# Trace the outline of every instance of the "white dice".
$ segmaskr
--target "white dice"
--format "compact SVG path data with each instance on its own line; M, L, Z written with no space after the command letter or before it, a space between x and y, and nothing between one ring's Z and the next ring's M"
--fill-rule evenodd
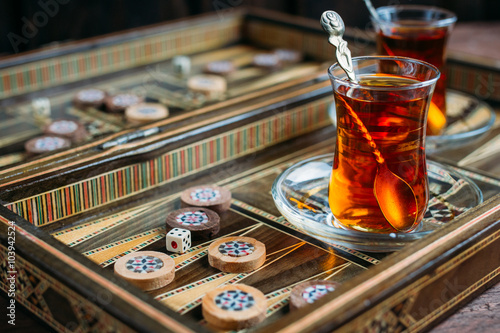
M182 56L175 56L172 60L173 70L176 75L181 76L188 76L191 70L191 61L189 57L188 56L184 56L180 55Z
M178 253L185 253L191 246L191 233L188 229L174 228L167 233L166 238L166 249L171 252Z

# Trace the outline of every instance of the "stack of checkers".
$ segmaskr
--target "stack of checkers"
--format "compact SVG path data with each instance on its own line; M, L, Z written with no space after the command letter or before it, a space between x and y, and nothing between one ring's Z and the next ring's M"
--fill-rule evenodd
M84 125L76 120L66 119L59 119L53 121L45 126L44 133L49 136L58 136L66 138L70 140L75 143L83 141L88 135Z
M252 271L260 267L264 264L266 257L266 249L264 244L251 237L235 236L223 237L213 242L208 249L208 261L211 266L224 272L233 273L240 273Z
M201 207L210 209L220 214L221 214L229 209L231 204L231 192L225 188L214 185L198 185L200 186L191 187L183 191L181 195L181 203L182 207Z
M263 293L254 287L242 284L236 284L232 285L227 285L213 290L209 292L203 297L202 304L202 315L209 324L217 329L226 330L239 330L251 327L263 321L266 317L267 305L267 301Z
M147 123L153 121L162 119L168 117L169 113L167 108L161 104L153 103L140 103L127 107L125 111L125 116L128 122L132 124L140 124Z
M307 305L313 303L328 293L332 292L339 287L339 284L331 281L323 280L313 280L299 284L292 289L290 296L290 310L294 311Z
M175 274L175 264L173 259L169 256L163 253L154 251L138 251L126 255L117 260L114 266L114 270L115 274L142 289L147 291L161 288L173 281Z
M175 211L169 214L166 219L167 229L174 228L186 229L190 231L192 236L193 240L208 239L216 235L220 229L220 218L218 214L210 209L198 207L187 207Z

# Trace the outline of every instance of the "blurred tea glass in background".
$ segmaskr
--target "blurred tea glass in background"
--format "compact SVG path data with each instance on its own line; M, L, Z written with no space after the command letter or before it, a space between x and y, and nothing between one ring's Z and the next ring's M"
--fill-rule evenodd
M377 50L379 54L384 55L409 57L425 61L437 67L441 71L441 76L437 83L429 110L427 128L427 135L440 135L446 124L446 75L445 62L447 41L451 31L457 19L454 13L445 9L435 7L415 5L398 5L396 6L386 6L377 8L378 19L372 18L377 34Z
M428 183L426 169L425 140L425 125L427 113L434 87L440 75L439 70L430 64L413 59L398 57L369 56L352 58L352 63L358 83L347 80L345 72L336 64L331 66L328 71L333 89L336 109L337 139L332 171L329 186L329 204L337 224L341 227L376 233L407 232L417 229L423 217L428 201Z

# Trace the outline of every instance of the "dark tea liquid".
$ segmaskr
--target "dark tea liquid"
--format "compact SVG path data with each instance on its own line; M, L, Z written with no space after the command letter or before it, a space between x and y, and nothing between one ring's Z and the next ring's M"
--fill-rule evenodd
M332 213L340 224L345 227L363 231L385 233L397 231L385 219L374 194L374 183L379 165L374 155L374 149L358 124L353 119L352 110L365 126L385 161L389 170L407 182L414 191L417 201L416 211L408 213L417 215L417 222L422 220L428 200L428 189L424 143L426 108L429 98L428 93L415 89L404 89L381 93L367 89L340 86L334 93L337 116L337 140L333 166L329 187L329 202ZM371 75L357 78L362 86L381 87L404 87L419 81L397 76Z
M448 27L436 28L414 28L420 23L417 21L401 22L393 22L403 27L393 27L389 34L385 34L380 30L377 36L377 46L379 54L384 55L401 56L413 58L427 62L437 67L441 71L441 76L437 82L432 101L442 114L434 114L432 108L429 114L429 125L427 130L427 134L432 135L438 135L443 129L445 124L446 106L445 92L446 88L445 61L445 52L449 29ZM404 27L404 25L412 25L412 27Z

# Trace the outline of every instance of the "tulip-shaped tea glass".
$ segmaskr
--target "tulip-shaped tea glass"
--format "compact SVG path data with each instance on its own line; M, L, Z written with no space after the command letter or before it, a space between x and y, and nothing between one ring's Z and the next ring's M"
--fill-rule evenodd
M372 18L377 32L377 50L379 54L384 55L409 57L428 62L437 67L442 74L436 86L429 112L427 134L432 135L439 135L444 129L446 122L446 89L445 64L447 40L457 19L454 13L447 10L435 7L418 5L397 5L380 7L376 9L378 19Z
M357 82L349 81L344 72L336 63L328 69L334 94L337 122L337 138L332 171L329 184L329 204L337 226L344 228L376 233L410 232L417 229L423 217L429 197L425 150L426 118L433 91L440 74L436 67L423 61L401 57L385 57L370 56L353 58L352 62Z

